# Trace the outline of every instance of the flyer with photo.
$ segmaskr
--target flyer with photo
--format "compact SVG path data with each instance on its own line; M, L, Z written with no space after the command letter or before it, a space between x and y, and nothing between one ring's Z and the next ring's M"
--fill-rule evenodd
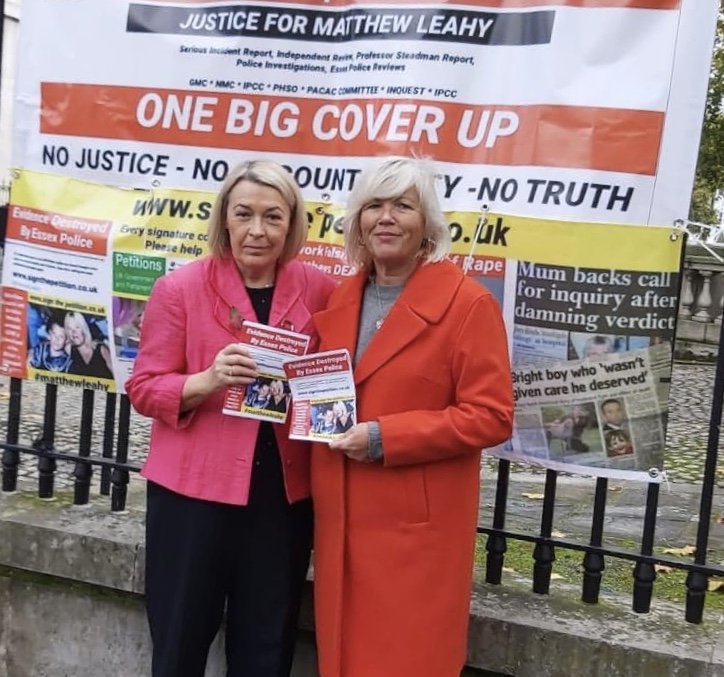
M291 359L284 363L284 368L292 394L291 416L289 437L293 439L317 441L328 441L346 432L356 423L356 397L350 356L346 348L307 355L301 358Z
M303 356L308 349L310 337L306 335L249 321L243 321L238 334L239 342L245 346L257 365L259 376L254 382L245 386L235 386L228 389L222 410L224 414L281 423L286 420L290 399L290 390L283 366L286 360Z

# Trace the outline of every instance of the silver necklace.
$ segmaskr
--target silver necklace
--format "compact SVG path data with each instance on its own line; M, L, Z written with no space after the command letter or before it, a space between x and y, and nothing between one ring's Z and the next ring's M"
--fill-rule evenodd
M376 282L376 276L371 276L370 281L374 288L379 312L378 318L375 322L376 331L379 331L383 324L386 318L386 314L383 309L379 292L379 288Z
M273 278L271 282L255 285L244 285L248 287L246 288L257 289L268 289L274 287L275 281Z

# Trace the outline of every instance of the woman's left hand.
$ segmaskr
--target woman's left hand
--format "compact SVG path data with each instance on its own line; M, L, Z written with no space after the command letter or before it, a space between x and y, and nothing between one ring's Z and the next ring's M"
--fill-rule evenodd
M347 431L338 437L330 440L329 445L331 449L339 451L349 458L361 462L369 462L369 432L367 423L360 423L352 427Z

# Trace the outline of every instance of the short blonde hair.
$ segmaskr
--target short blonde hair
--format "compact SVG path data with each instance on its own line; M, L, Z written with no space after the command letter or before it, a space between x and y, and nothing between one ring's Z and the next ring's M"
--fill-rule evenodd
M371 263L371 255L362 243L360 224L360 215L365 205L373 199L386 199L398 197L410 189L415 189L420 203L424 224L424 237L428 242L428 246L420 253L425 262L436 262L445 259L450 251L451 239L448 224L440 207L435 186L436 171L432 163L425 159L401 157L388 157L361 173L349 198L343 224L345 239L345 250L348 262L358 267L367 266Z
M244 162L231 169L224 182L217 196L211 212L207 230L209 251L212 256L219 258L226 256L230 248L226 219L229 195L232 189L241 181L247 181L277 190L289 207L291 212L289 229L279 262L289 261L297 256L306 240L308 229L308 220L302 196L298 186L289 172L276 162L265 160L253 160Z

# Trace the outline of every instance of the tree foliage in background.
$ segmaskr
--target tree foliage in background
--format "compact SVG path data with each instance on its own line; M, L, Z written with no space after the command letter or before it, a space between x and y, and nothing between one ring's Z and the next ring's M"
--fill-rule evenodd
M718 224L722 218L716 202L724 196L724 0L720 0L720 11L717 27L707 99L704 116L702 134L689 218L694 221L710 224Z

